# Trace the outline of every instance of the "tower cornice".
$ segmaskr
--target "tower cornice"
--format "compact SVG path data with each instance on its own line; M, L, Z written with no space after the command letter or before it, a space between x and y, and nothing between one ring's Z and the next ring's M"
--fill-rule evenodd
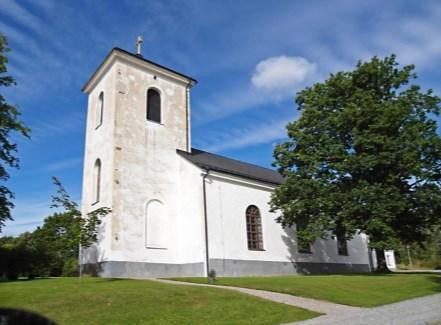
M119 48L113 48L108 54L103 61L82 88L82 91L89 94L101 78L106 72L116 61L120 61L132 64L142 69L145 69L153 74L168 78L186 85L192 86L197 84L197 80L193 78L161 65L137 55Z

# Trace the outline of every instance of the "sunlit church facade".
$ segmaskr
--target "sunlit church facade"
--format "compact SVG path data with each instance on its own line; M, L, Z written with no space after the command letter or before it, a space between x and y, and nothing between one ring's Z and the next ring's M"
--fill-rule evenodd
M278 214L269 211L270 196L276 186L285 181L276 171L191 148L191 113L190 98L191 90L197 83L195 79L118 48L113 48L82 89L88 96L88 106L83 180L82 211L84 215L100 207L109 207L113 211L103 219L97 244L83 251L81 262L85 271L95 272L104 277L144 278L178 276L205 276L212 269L220 276L271 275L307 273L366 272L372 270L366 235L358 235L348 242L338 238L316 241L308 247L297 246L295 227L285 230L275 220Z

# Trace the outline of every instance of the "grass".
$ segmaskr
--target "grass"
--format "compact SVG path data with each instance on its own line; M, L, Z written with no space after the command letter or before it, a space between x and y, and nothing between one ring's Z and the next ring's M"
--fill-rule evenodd
M159 283L151 281L87 278L80 280L76 278L58 278L21 281L0 282L0 307L10 307L31 310L47 317L60 324L245 324L277 324L308 319L320 315L314 312L282 304L270 302L262 299L234 292L212 288L182 286Z
M312 276L239 277L223 277L216 280L215 284L241 287L265 290L305 297L329 301L341 304L364 307L372 307L391 303L413 298L437 293L441 293L441 275L431 274L389 274L385 275L334 275ZM206 278L174 278L173 280L201 283L206 283Z

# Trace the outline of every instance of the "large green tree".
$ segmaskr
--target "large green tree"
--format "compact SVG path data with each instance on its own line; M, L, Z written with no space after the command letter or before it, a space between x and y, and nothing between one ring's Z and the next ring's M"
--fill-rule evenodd
M28 138L29 130L19 119L20 113L16 106L7 103L5 98L0 92L0 233L6 220L12 220L11 214L11 210L14 206L12 202L13 194L3 183L9 179L9 174L6 168L18 168L19 164L19 160L16 155L18 145L11 140L11 136L15 131ZM8 75L7 68L8 59L6 53L10 51L7 45L6 38L0 34L0 87L9 87L15 85L15 81L13 77Z
M432 226L440 222L441 202L441 139L437 132L436 118L440 111L440 98L434 95L431 90L424 91L412 81L417 78L412 65L400 67L393 55L383 59L376 57L367 62L359 62L353 71L331 74L327 80L300 91L297 95L296 102L301 115L299 119L287 125L288 140L274 149L275 165L282 175L286 177L286 182L275 190L271 201L272 209L281 211L279 221L285 228L299 223L303 225L298 234L300 244L314 241L318 237L325 238L332 235L350 238L360 231L369 235L369 246L376 249L379 270L387 270L384 259L383 250L397 247L399 242L408 243L422 241Z

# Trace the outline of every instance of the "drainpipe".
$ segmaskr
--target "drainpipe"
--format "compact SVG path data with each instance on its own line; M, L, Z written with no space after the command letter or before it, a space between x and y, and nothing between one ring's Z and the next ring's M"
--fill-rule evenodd
M206 178L209 174L209 169L205 169L205 173L202 179L203 187L203 196L204 216L205 237L205 250L206 268L206 272L207 278L209 275L210 268L209 263L209 254L208 233L208 226L207 209L207 205L206 184Z
M186 93L186 121L187 141L187 152L190 153L191 153L191 117L190 119L191 114L190 109L191 109L190 104L190 89L192 86L193 85L192 82L189 82L187 86L185 91Z

